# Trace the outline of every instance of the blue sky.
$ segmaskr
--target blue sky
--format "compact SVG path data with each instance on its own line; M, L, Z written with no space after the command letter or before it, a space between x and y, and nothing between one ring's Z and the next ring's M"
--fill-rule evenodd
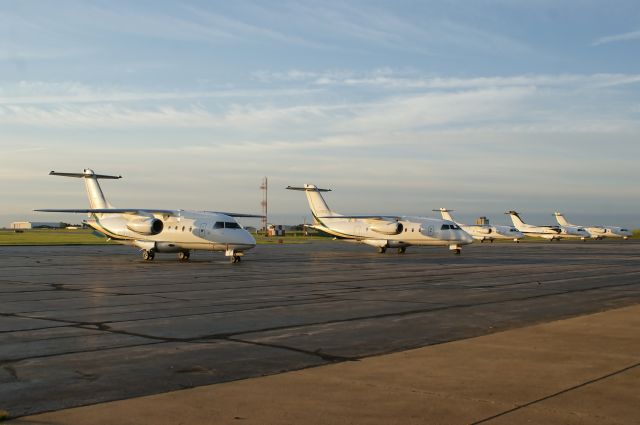
M288 2L38 1L0 2L0 226L19 219L47 220L76 218L31 213L37 207L84 207L87 203L81 183L47 176L48 170L77 171L89 166L99 172L123 174L125 180L103 183L110 201L116 206L209 209L259 212L259 181L264 175L270 178L270 208L275 221L300 222L309 213L301 194L282 190L287 185L310 183L331 187L330 205L344 213L431 214L432 208L453 207L467 221L484 214L504 223L503 210L516 209L534 220L551 221L555 209L579 219L640 227L638 188L640 146L640 5L637 1L490 1Z

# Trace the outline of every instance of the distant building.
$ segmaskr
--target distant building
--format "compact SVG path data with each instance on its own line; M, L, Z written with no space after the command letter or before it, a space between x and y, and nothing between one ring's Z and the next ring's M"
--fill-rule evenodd
M10 228L15 230L16 229L35 229L52 228L56 228L56 229L65 227L65 224L60 222L38 222L23 221L19 222L13 222L10 224Z
M285 236L285 229L283 225L269 225L268 228L268 236Z

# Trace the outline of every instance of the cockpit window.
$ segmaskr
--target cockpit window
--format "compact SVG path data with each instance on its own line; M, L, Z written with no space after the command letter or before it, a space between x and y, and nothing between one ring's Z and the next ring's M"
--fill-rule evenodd
M513 227L511 227L510 230L512 232L517 232L517 229Z
M215 229L219 229L224 228L224 222L215 222L214 226L212 227Z
M443 224L441 228L441 230L448 230L450 229L450 225L446 224Z
M621 229L620 228L621 232L628 232L628 229L622 228Z
M225 228L236 229L242 228L241 227L238 223L234 222L224 222Z

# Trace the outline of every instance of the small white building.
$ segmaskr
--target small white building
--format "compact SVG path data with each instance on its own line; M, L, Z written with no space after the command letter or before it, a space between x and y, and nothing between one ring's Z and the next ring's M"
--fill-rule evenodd
M283 225L269 225L267 235L270 236L285 236L285 229Z

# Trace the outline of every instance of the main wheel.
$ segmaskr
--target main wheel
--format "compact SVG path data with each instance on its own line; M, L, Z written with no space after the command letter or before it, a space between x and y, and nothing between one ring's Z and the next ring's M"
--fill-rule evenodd
M378 249L378 253L381 253L382 254L386 252L386 247L379 247Z
M406 247L400 247L399 249L398 247L398 252L399 254L403 254L406 253Z
M154 258L155 254L153 250L143 250L142 252L142 256L143 260L148 261L152 261Z
M177 256L179 261L186 261L188 260L190 256L190 252L188 251L180 251Z
M231 263L239 263L241 260L241 256L235 255L234 254L231 258Z
M462 249L458 248L454 250L454 254L456 255L460 255L461 254L461 250Z

